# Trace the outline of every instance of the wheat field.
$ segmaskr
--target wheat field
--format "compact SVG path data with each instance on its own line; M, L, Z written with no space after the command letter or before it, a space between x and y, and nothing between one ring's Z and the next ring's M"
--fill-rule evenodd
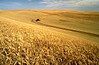
M60 20L59 22L58 20L62 15L59 14L59 17L56 15L54 11L16 11L0 11L0 65L99 65L99 46L98 42L97 42L99 38L98 35L99 31L97 27L99 21L97 16L95 20L96 27L95 28L94 26L92 30L90 25L89 27L83 29L82 27L76 28L74 23L70 26L68 26L71 22L66 25L62 25L63 23L59 25ZM53 26L62 27L63 29L63 27L71 29L73 28L77 30L81 30L89 32L91 32L91 33L87 39L87 37L85 38L82 36L77 36L73 33L75 35L70 34L67 32L62 31L59 29L50 27L43 25L38 24L30 21L33 19L34 20L37 18L41 19L40 23L41 22L45 24L49 24ZM89 37L93 36L94 37L95 35L96 34L97 41L93 40L92 41ZM68 15L68 21L75 21L76 19L71 18L70 19ZM85 24L93 24L94 25L92 22L87 20L88 23ZM65 21L62 19L65 19L63 15L61 21ZM79 19L78 19L78 20L82 21ZM78 27L80 24L79 22L79 24ZM86 29L88 28L88 30ZM60 14L60 11L59 12Z

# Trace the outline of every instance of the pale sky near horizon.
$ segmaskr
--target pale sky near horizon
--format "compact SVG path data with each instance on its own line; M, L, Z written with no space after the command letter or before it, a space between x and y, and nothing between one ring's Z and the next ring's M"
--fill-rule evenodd
M95 11L99 11L99 0L0 0L0 10L7 10L22 9L68 9L83 10L88 10L93 11L91 10Z

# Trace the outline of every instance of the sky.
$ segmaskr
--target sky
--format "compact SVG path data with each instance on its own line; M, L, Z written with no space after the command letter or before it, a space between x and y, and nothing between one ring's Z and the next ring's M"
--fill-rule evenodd
M93 11L91 10L95 11L99 11L99 0L0 0L0 10L8 10L23 9L67 9L82 10L90 10Z

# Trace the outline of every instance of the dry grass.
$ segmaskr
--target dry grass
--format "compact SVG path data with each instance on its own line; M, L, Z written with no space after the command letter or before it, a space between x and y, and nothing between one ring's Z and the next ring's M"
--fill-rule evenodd
M13 20L6 18L0 17L0 65L99 65L99 47L96 43L85 40L71 35L65 34L55 31L50 28L49 28L42 26L34 24L29 24Z

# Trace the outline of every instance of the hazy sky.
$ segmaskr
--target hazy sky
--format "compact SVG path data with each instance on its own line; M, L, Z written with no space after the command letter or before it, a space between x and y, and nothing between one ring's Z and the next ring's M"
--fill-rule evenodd
M1 10L10 9L69 9L84 10L92 10L99 11L99 0L0 0L0 8Z

